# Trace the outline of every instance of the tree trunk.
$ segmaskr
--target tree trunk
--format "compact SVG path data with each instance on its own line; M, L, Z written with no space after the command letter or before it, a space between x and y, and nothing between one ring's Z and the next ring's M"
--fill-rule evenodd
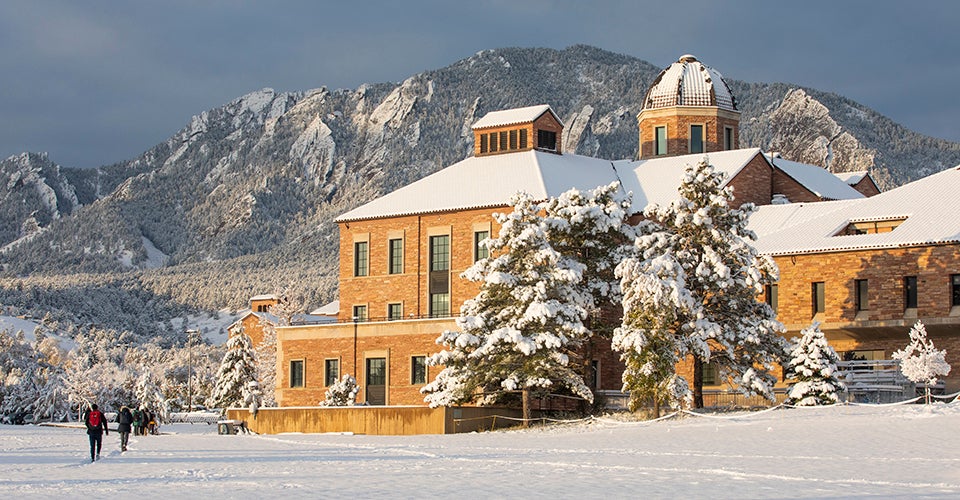
M704 365L703 361L696 353L693 357L693 407L699 409L704 407L703 392L703 373Z
M592 381L598 380L598 376L593 373L593 358L595 349L593 339L588 339L585 344L581 373L585 383L594 394L594 403L596 403L596 392L598 388ZM584 399L580 403L581 415L589 415L591 412L591 404Z
M654 406L654 419L658 419L660 417L661 409L661 404L659 396L654 396L653 400Z
M522 391L522 415L523 421L521 426L525 428L529 426L530 414L530 389L525 387Z

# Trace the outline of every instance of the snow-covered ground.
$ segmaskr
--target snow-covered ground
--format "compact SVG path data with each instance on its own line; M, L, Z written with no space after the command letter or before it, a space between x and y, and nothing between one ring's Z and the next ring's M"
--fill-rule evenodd
M0 498L81 496L151 498L185 494L195 498L330 497L363 498L461 497L578 498L724 498L927 497L958 498L960 490L960 403L931 405L858 406L781 410L719 418L692 417L649 423L622 422L606 419L527 430L457 435L397 436L327 435L217 436L215 426L182 424L164 426L164 435L132 438L129 451L120 455L116 433L105 438L105 459L88 464L87 439L82 428L0 426Z

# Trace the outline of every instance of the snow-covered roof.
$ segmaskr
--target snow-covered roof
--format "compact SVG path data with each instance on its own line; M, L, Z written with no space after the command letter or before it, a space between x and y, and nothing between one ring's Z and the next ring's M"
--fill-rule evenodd
M272 300L278 300L278 296L274 294L259 294L261 295L257 295L250 298L251 301Z
M340 304L339 300L335 300L308 313L311 315L320 316L336 316L339 312Z
M954 167L872 197L832 202L770 206L761 206L751 218L749 227L758 233L757 249L763 254L782 255L868 249L877 249L927 245L960 243L960 203L956 203L956 193L960 191L960 167ZM852 222L895 220L905 218L903 222L890 232L836 236Z
M833 174L836 176L847 184L851 186L855 185L868 175L869 171L856 171L854 172L839 172Z
M546 199L560 194L574 187L585 189L609 184L617 180L611 161L570 154L558 154L533 150L512 153L468 158L339 216L334 221L338 222L457 210L507 206L512 196L520 190L538 199Z
M506 126L515 124L532 122L541 116L544 112L549 112L562 124L558 116L552 110L548 104L490 112L485 115L479 120L473 124L472 129Z
M855 199L864 197L864 195L854 189L846 182L838 176L821 167L792 161L771 155L767 155L775 166L818 196L824 199L832 200Z
M737 111L733 95L720 73L698 61L695 56L685 55L662 71L646 94L643 105L643 110L656 109L677 106L713 106L732 111Z
M706 157L717 171L725 173L727 182L737 175L753 158L762 153L758 148L752 148L708 153L710 154L693 154L641 160L616 162L616 167L624 188L633 193L633 209L636 213L641 212L651 203L666 205L678 197L678 190L688 166L694 165Z

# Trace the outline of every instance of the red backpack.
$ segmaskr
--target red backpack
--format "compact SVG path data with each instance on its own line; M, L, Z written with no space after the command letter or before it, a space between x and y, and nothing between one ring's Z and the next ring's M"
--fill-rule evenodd
M99 410L94 410L89 413L88 420L91 427L95 428L99 427L101 422L102 414Z

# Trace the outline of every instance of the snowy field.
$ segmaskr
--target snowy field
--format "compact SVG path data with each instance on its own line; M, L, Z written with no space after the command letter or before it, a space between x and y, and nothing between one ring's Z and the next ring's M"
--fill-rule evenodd
M28 426L0 426L0 498L113 497L119 493L151 498L188 494L192 498L333 497L364 498L462 497L575 498L804 498L853 497L960 498L960 403L932 405L859 406L782 410L720 418L692 417L649 423L621 422L605 419L528 430L472 434L391 437L352 435L217 435L215 426L182 424L164 426L162 436L131 437L130 450L120 455L116 432L105 438L104 459L88 464L87 439L83 429Z

